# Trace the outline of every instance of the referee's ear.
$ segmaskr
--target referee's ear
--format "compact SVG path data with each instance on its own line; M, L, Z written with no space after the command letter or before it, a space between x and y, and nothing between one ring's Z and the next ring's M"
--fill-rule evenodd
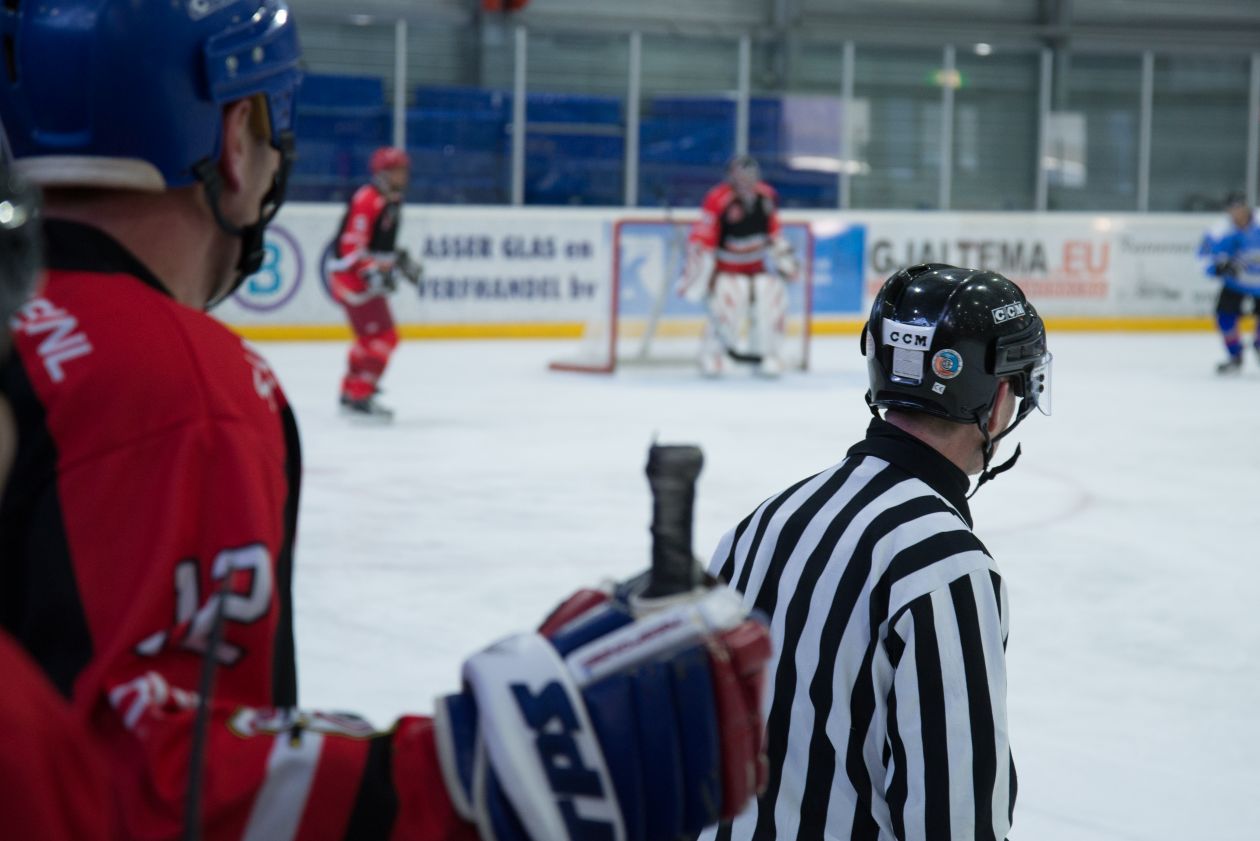
M990 436L996 436L1006 429L1013 417L1018 399L1014 392L1011 378L1004 377L998 380L992 409L988 421L988 429Z

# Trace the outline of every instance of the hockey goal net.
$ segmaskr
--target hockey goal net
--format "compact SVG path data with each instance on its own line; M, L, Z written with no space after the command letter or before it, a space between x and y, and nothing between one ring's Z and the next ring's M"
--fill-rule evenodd
M666 365L695 364L708 314L704 304L686 301L675 292L686 261L688 237L694 218L623 218L613 224L609 271L602 285L590 299L590 309L577 350L571 355L549 363L552 370L610 374L623 365ZM785 370L808 368L811 323L814 238L807 223L786 221L782 226L783 235L790 241L800 264L800 277L787 285L788 309L781 353Z

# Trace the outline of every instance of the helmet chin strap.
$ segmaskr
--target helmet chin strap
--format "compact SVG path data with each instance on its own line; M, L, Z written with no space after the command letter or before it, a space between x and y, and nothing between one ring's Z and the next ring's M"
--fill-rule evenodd
M983 468L975 488L967 495L967 499L973 497L986 482L1011 469L1019 458L1022 451L1021 445L1017 444L1014 452L1009 459L995 467L989 467L997 443L1016 428L1029 413L1024 411L1004 430L996 436L990 436L987 427L987 414L983 419L977 415L976 422L983 437Z
M227 288L207 302L205 309L210 309L232 295L248 276L258 271L264 258L264 238L267 221L263 221L266 197L261 204L258 221L248 225L236 225L225 217L221 207L222 181L213 162L206 160L196 165L194 169L204 188L208 203L217 224L222 231L240 240L240 252L236 266L236 276Z
M224 216L220 203L222 192L222 181L215 162L207 159L193 166L194 172L203 185L210 208L219 228L226 233L239 239L240 251L236 266L236 276L227 287L208 301L204 309L210 310L235 293L247 277L259 271L265 257L265 231L285 198L288 173L293 157L293 142L291 133L286 132L280 137L281 160L271 186L261 200L257 220L245 225L236 225Z

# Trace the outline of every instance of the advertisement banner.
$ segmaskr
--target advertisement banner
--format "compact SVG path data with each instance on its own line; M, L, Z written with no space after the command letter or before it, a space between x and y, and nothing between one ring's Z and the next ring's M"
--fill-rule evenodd
M821 327L861 319L881 281L900 268L920 262L942 262L1000 272L1019 284L1046 316L1104 319L1191 319L1209 314L1218 288L1204 274L1194 255L1203 232L1219 219L1213 214L956 213L925 212L815 212L785 211L784 220L809 224L813 243L813 313ZM404 211L398 244L423 265L423 277L418 288L403 282L390 301L398 324L448 329L463 335L575 335L604 301L613 276L613 238L619 219L651 217L643 210L546 208L407 206ZM265 265L214 313L228 324L273 329L269 335L298 335L301 328L343 328L346 318L328 292L325 258L345 210L333 204L287 204L267 234Z
M1209 312L1217 288L1205 278L1194 253L1212 217L1198 214L1123 215L1003 213L891 214L869 215L866 272L866 295L869 302L884 279L899 268L917 263L940 262L998 272L1017 283L1045 315L1052 316L1129 317L1152 316L1195 316Z
M424 274L417 288L402 281L390 303L399 324L443 324L558 321L582 321L608 273L611 215L550 211L541 214L503 208L442 208L409 206L405 209L397 244L421 264ZM284 208L267 233L265 262L260 272L248 278L236 295L214 311L226 323L246 325L277 324L305 325L342 324L346 318L329 291L326 262L344 211L332 205L296 204Z

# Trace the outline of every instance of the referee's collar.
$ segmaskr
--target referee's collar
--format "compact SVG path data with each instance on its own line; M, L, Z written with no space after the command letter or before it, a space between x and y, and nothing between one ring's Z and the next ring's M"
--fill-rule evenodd
M966 496L970 486L970 480L964 472L934 448L883 419L873 419L867 431L866 438L849 449L848 456L868 455L885 460L925 482L952 505L972 528L973 524Z

